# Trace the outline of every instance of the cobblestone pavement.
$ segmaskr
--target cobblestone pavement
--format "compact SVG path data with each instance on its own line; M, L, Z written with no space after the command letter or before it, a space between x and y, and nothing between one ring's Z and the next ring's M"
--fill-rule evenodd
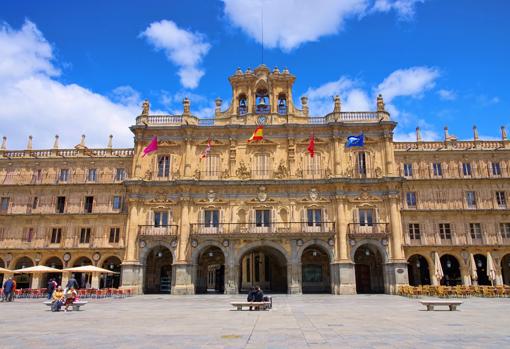
M230 306L229 301L245 299L243 295L235 296L214 295L192 296L147 295L123 299L93 300L79 312L53 313L38 300L19 300L13 303L0 303L0 348L226 348L415 348L419 347L436 348L510 348L510 299L467 298L457 312L443 311L426 312L418 300L386 295L333 296L329 295L277 295L273 297L274 305L271 311L236 311Z

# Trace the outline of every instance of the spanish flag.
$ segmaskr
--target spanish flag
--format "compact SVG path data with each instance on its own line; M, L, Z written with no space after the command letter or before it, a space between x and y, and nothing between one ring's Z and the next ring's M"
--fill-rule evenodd
M311 157L313 158L315 153L315 143L314 134L312 133L310 137L309 144L308 148L307 149Z
M258 141L263 139L263 126L261 125L259 125L256 129L252 135L248 140L248 142L254 141Z

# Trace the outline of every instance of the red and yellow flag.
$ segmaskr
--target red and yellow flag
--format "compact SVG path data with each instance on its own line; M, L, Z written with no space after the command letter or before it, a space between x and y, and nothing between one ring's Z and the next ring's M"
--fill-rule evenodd
M259 126L258 126L252 135L248 140L248 142L254 141L258 141L263 139L263 126L261 125Z

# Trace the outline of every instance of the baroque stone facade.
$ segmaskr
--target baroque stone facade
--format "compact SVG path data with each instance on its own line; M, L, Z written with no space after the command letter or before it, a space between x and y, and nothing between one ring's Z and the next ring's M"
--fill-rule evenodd
M337 294L395 292L399 285L428 283L433 284L510 283L510 217L506 199L510 188L510 143L503 128L501 141L480 141L475 130L474 141L459 141L445 130L444 142L422 142L418 128L416 142L394 142L392 133L395 127L380 95L372 112L343 112L340 99L335 96L331 114L319 117L309 116L306 96L301 98L301 110L293 104L292 89L295 77L287 71L271 70L262 65L253 70L237 71L229 78L234 94L226 111L218 98L214 118L201 120L191 114L190 100L184 99L182 115L152 115L147 100L133 127L134 145L133 149L113 149L110 141L105 149L87 148L84 135L75 149L60 149L57 136L53 150L33 150L30 138L26 150L8 150L5 137L0 153L0 267L14 269L35 264L59 267L92 264L120 271L120 277L81 276L82 285L94 287L117 285L136 288L141 292L170 292L178 294L243 292L257 284L267 291L284 293L325 292ZM32 277L21 275L18 282L27 288L43 285L48 276ZM347 136L364 134L364 147L346 147ZM158 151L142 157L143 150L155 135L158 141ZM264 139L247 142L258 125L263 125ZM307 150L312 136L315 143L313 158ZM493 265L494 277L487 272Z

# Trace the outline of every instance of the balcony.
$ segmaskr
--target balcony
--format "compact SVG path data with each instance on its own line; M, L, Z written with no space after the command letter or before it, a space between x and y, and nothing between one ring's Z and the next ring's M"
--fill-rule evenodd
M218 170L219 171L212 171L209 170L205 171L200 171L200 175L199 179L220 179L222 175L223 172Z
M247 114L248 112L248 108L245 106L241 106L239 107L238 108L238 114L239 116L243 116Z
M279 115L287 115L288 111L288 110L287 106L279 106L277 111Z
M0 185L46 185L57 184L61 185L72 184L97 184L116 183L120 183L123 178L117 178L115 171L97 171L95 175L89 175L89 172L70 172L65 178L60 176L58 173L24 174L6 174L0 177Z
M360 223L348 223L348 233L350 237L357 237L361 238L366 237L383 237L389 235L389 223L374 223L370 224Z
M146 237L155 236L176 236L178 231L178 225L174 224L175 225L162 225L158 226L150 225L139 225L139 236L148 236Z
M447 236L441 237L439 233L429 232L422 232L419 239L411 239L408 233L404 235L404 244L407 246L483 246L506 245L510 245L510 235L507 239L501 232L483 232L479 237L473 238L470 233L452 233Z
M271 179L272 177L272 170L260 169L255 169L251 171L252 177L254 179Z
M311 223L305 222L277 222L265 225L254 223L220 223L216 224L192 223L191 225L191 235L207 236L212 235L263 235L267 234L276 235L298 235L302 234L323 235L335 234L335 222L315 222Z
M268 104L259 104L254 107L256 115L257 114L269 114L271 111L271 106Z

